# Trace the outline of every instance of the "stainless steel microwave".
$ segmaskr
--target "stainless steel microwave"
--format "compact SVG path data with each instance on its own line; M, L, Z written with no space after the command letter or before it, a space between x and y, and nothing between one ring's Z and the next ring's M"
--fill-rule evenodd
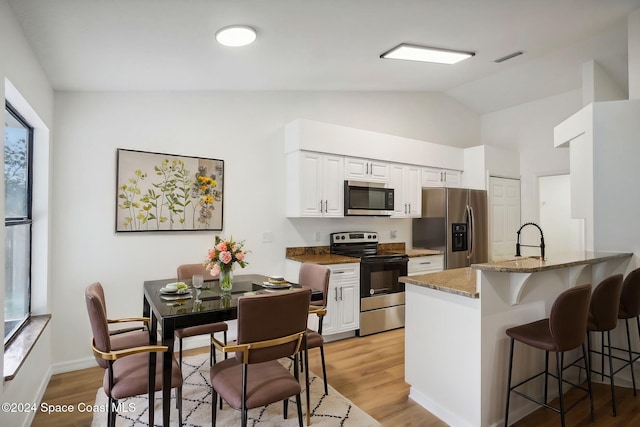
M385 187L386 184L354 181L345 181L344 188L344 216L390 216L394 208L394 189Z

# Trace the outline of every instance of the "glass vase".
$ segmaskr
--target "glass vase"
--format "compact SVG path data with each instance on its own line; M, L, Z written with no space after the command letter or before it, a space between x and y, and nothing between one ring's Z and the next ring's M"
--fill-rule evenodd
M229 292L232 290L233 284L233 272L230 268L229 270L221 270L219 276L219 278L220 288L222 292Z

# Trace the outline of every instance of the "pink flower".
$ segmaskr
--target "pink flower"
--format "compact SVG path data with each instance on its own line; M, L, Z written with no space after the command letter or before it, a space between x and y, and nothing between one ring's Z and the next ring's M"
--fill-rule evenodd
M216 264L218 263L214 264L210 271L210 274L213 276L218 276L220 273L220 268L218 264Z
M215 256L216 252L215 248L211 248L210 250L209 248L208 257L210 259L215 259Z
M222 251L227 251L227 242L223 241L221 241L215 248L219 251L224 252Z
M245 256L244 252L241 251L236 254L236 255L237 260L239 261L243 261L245 257Z
M232 255L231 253L227 251L224 251L220 253L219 259L225 264L229 264L232 260Z

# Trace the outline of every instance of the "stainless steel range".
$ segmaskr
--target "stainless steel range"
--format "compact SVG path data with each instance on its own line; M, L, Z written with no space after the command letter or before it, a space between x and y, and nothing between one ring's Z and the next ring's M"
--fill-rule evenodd
M342 232L330 234L331 253L360 258L360 294L361 298L360 311L360 328L358 332L359 337L404 326L405 310L405 294L404 284L398 281L398 277L407 275L408 256L404 254L386 252L378 250L378 237L376 232Z

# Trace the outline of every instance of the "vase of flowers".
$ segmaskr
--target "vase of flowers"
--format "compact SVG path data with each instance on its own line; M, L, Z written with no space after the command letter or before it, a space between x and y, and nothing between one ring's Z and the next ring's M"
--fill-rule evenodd
M230 292L233 285L233 270L236 264L243 268L248 264L245 260L246 252L244 249L244 242L235 242L232 237L226 240L216 235L214 245L209 251L207 258L204 264L206 268L212 276L218 276L221 290L224 292Z

